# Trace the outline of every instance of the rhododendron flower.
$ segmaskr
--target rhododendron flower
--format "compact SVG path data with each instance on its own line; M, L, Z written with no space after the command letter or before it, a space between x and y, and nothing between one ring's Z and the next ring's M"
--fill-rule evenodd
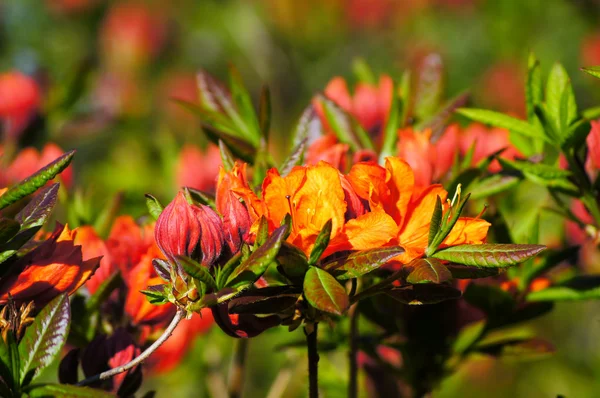
M182 149L179 155L176 167L176 179L178 187L188 187L211 193L215 191L216 181L222 163L219 148L212 144L204 151L192 145L185 145Z
M335 77L329 82L324 91L324 94L344 110L356 118L359 123L371 136L376 143L380 144L381 133L387 121L392 101L393 93L393 81L388 75L382 75L377 85L374 85L362 82L356 85L353 95L350 94L346 81L340 77ZM327 120L319 102L315 99L315 107L321 118L324 126L328 126Z
M501 128L488 128L481 124L477 123L473 123L459 133L459 141L461 154L465 154L475 145L473 156L473 165L477 164L478 162L500 150L505 148L500 157L512 160L521 155L517 149L511 143L509 137L509 131ZM493 161L490 165L489 170L493 172L501 171L501 166L497 161Z
M100 258L83 259L81 246L75 244L74 240L77 230L72 231L66 226L58 224L51 237L18 261L14 266L15 272L0 282L0 303L6 303L10 294L14 300L21 302L33 300L39 308L61 293L72 294L87 281L99 265Z
M147 224L143 226L138 225L131 216L120 216L115 219L108 238L105 243L111 258L111 262L106 271L100 271L110 276L116 269L120 270L125 280L128 278L132 268L140 262L142 258L154 244L154 223Z
M155 239L158 246L167 259L176 263L176 256L185 256L195 259L207 267L212 265L221 253L225 239L223 224L218 214L208 206L202 205L189 204L183 192L179 192L175 199L163 210L156 223L155 230Z
M251 224L250 215L245 205L241 203L237 195L229 189L228 184L224 182L226 175L225 171L221 168L219 175L220 186L215 199L217 211L223 216L223 222L226 241L229 247L231 253L237 253L243 242L247 241Z
M6 169L0 169L0 185L7 185L16 183L28 177L36 172L65 153L57 144L49 143L44 146L43 151L39 152L36 148L28 147L23 149L19 153ZM66 187L71 187L73 182L73 173L72 166L68 166L58 177Z
M398 156L407 162L413 170L415 179L415 184L419 186L426 186L435 181L439 181L451 168L458 150L458 126L453 125L446 130L436 143L431 142L431 130L427 130L422 132L416 132L411 128L402 129L398 133L399 137L398 148Z
M340 170L345 170L347 163L347 157L349 149L349 144L339 143L336 136L329 134L314 140L307 149L306 158L306 163L308 164L315 165L321 161L325 161Z
M102 26L100 40L102 53L110 68L115 70L128 72L146 64L155 56L163 46L166 36L166 20L157 12L153 12L146 4L130 2L132 3L118 3L110 8Z
M364 250L377 247L387 243L398 232L394 221L386 214L365 213L359 200L355 199L348 183L342 182L345 178L337 169L322 161L314 166L295 167L286 177L280 176L276 169L269 170L262 186L262 200L251 190L240 172L246 167L238 164L231 172L227 173L227 179L237 181L228 185L236 195L242 198L249 208L253 223L257 226L258 218L263 215L268 219L270 231L279 226L286 214L291 214L292 228L288 241L301 249L308 255L311 251L318 235L328 221L332 221L331 243L323 255L328 255L338 250Z
M27 125L31 117L40 105L40 91L36 82L31 78L19 72L0 73L0 124L4 124L4 131L8 137L16 138L19 134Z
M165 284L164 280L157 276L152 264L154 258L164 258L156 246L151 246L146 254L143 255L139 263L132 268L128 278L125 281L128 289L125 302L125 312L129 315L133 325L142 324L152 325L167 321L175 314L175 307L172 305L155 305L150 303L147 297L139 292L151 286Z
M367 201L371 211L375 214L385 214L391 217L395 223L397 233L390 243L404 248L405 252L395 259L404 264L423 255L427 247L430 222L437 197L446 202L447 192L439 185L432 185L428 187L419 187L415 185L414 173L406 162L398 158L391 157L386 159L385 168L373 163L361 163L353 166L348 176L349 180L358 196ZM441 247L465 244L479 244L485 241L490 223L484 220L475 218L460 217L451 232L442 243ZM446 210L449 204L444 203Z
M82 226L77 229L77 234L74 241L75 245L81 245L83 256L88 258L95 257L100 257L99 267L91 278L87 281L86 286L87 290L92 294L96 291L101 284L111 276L116 269L105 243L97 234L91 226Z

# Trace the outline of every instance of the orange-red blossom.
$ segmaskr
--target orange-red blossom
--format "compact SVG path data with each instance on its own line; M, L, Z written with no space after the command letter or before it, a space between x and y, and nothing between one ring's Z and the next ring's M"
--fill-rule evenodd
M276 169L269 170L262 186L262 197L258 197L249 187L245 177L245 164L236 164L231 172L221 172L218 183L217 192L225 189L231 191L247 204L253 225L250 233L255 233L259 218L263 215L269 222L270 231L276 228L287 214L291 214L292 228L288 241L301 249L308 255L311 251L318 235L328 220L333 220L330 244L323 254L323 258L338 251L371 249L384 246L401 245L406 251L396 259L404 263L423 255L426 249L430 222L436 199L446 200L447 192L439 185L433 185L425 188L416 186L413 172L409 165L401 159L393 157L387 159L385 168L373 163L355 164L347 176L343 175L334 167L322 161L315 166L297 166L286 176L281 176ZM461 217L448 237L442 242L442 246L483 243L490 223L480 219ZM450 205L444 203L444 210Z

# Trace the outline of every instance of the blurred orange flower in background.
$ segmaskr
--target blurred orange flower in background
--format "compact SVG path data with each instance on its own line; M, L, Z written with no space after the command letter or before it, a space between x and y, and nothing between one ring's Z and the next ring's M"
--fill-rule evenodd
M0 122L3 124L4 133L9 137L16 138L19 134L27 125L34 113L38 110L41 100L41 94L37 83L30 77L18 72L0 73Z
M222 163L219 148L211 144L203 151L197 147L189 144L183 147L178 158L176 168L176 177L177 187L188 187L211 193L215 191L217 177Z
M78 230L71 230L66 226L58 224L48 240L42 243L18 261L14 266L15 273L5 278L0 284L0 303L6 303L9 295L18 302L23 302L33 300L39 308L61 293L72 294L88 280L99 265L100 257L84 259L81 246L75 244L75 237Z
M489 128L479 123L472 123L464 129L460 131L459 136L460 151L462 155L468 153L472 146L475 145L473 156L472 165L476 165L478 162L500 150L505 148L500 157L512 160L521 155L519 151L510 143L509 131L501 128ZM494 160L489 167L489 171L496 172L501 170L501 166L498 161Z

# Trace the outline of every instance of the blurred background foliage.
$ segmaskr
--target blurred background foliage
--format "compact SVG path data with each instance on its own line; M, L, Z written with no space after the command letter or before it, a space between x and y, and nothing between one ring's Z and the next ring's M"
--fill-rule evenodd
M290 132L306 103L335 76L343 76L351 82L370 76L359 60L366 62L376 74L386 73L398 80L404 70L415 69L424 57L433 52L440 54L445 68L448 98L470 88L473 106L508 112L521 117L524 112L523 86L528 52L534 50L546 72L556 60L561 62L570 74L580 108L597 105L600 98L599 82L577 70L581 67L600 64L600 2L596 0L302 0L151 0L138 2L94 0L1 0L0 5L0 72L15 70L34 76L43 91L42 109L34 123L21 136L18 145L41 147L50 140L65 149L78 149L74 164L77 191L92 203L80 212L92 220L116 193L123 192L122 212L140 216L146 213L143 194L150 191L166 203L178 189L178 164L183 144L207 146L197 119L171 101L171 97L193 100L198 95L193 73L201 68L226 81L228 63L236 65L256 100L263 84L271 88L273 108L273 155L279 161L288 154ZM555 343L558 352L552 357L526 363L475 357L441 385L434 396L549 396L590 397L600 390L600 320L598 303L558 304L555 313L527 326ZM285 350L279 345L302 339L301 332L289 334L283 329L272 329L251 342L245 397L266 396L275 380L286 386L284 396L305 396L304 350ZM233 342L215 327L200 338L177 371L147 381L147 389L158 388L159 396L209 396L225 375ZM345 355L343 349L332 355L322 355L321 385L327 397L345 396ZM529 208L523 205L515 217L526 216Z

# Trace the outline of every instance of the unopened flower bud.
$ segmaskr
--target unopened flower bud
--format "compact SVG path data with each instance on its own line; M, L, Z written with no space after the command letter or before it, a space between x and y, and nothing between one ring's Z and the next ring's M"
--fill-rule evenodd
M224 239L223 224L217 213L208 206L189 204L181 191L177 196L163 211L157 221L155 229L155 237L157 244L168 260L175 261L175 257L181 255L190 257L206 266L211 266L220 255L222 250Z

